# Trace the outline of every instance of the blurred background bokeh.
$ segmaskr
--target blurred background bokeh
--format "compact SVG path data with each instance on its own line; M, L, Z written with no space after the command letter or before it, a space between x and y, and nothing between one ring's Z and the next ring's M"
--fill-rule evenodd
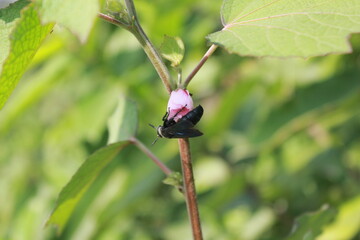
M203 137L191 139L191 143L200 212L205 240L228 240L285 239L290 233L296 217L308 212L316 211L326 205L338 213L318 240L335 240L360 239L360 37L358 33L350 38L354 53L346 55L336 55L307 59L287 59L239 57L218 49L188 86L196 104L202 104L206 112L197 127L205 133ZM168 96L158 76L135 38L129 32L98 19L87 42L83 45L65 29L57 27L40 49L31 65L0 114L0 239L77 239L176 240L192 239L183 196L174 188L161 182L166 177L144 154L134 147L127 148L104 170L88 191L62 234L57 237L54 226L43 227L55 203L58 193L89 155L106 144L108 119L115 107L119 95L125 95L137 103L139 114L138 138L143 142L163 161L174 170L180 171L177 141L160 139L155 145L151 146L156 134L147 124L159 125L166 108ZM184 76L189 73L209 47L204 36L221 28L219 13L221 2L204 0L195 1L137 0L136 5L141 23L156 46L160 45L164 34L181 37L185 44L185 58L182 65Z

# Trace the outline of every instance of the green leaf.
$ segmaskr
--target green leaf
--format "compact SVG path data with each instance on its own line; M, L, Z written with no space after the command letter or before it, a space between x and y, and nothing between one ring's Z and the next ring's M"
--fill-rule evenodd
M283 104L272 110L268 117L258 126L256 128L252 137L252 141L260 143L269 139L275 139L275 134L283 137L292 132L287 127L295 126L299 127L296 119L300 119L302 116L306 118L309 113L316 113L320 115L324 114L323 110L327 107L338 103L353 95L357 91L359 91L360 87L358 79L360 72L358 71L350 71L346 73L337 75L325 81L320 82L301 88L299 88L294 96ZM300 121L305 125L309 121ZM326 94L324 94L324 90L326 90Z
M97 151L88 158L81 166L78 170L73 176L68 184L64 187L60 193L58 198L57 203L51 215L46 224L56 224L60 233L64 227L69 219L75 208L78 202L80 201L84 194L92 183L97 177L100 173L118 154L121 150L130 143L127 141L123 141L104 147Z
M44 38L49 34L53 26L53 24L41 25L40 20L32 4L27 7L21 12L21 9L28 4L28 1L23 0L15 3L4 9L0 9L0 38L1 42L0 53L0 64L2 64L2 71L0 77L0 110L5 103L29 64Z
M9 54L10 50L10 39L9 37L16 26L16 24L20 19L20 12L25 6L29 4L29 2L27 1L19 1L16 3L11 5L11 6L4 9L0 9L0 43L1 41L0 48L0 72L2 68L2 65L6 59Z
M46 23L53 22L65 27L78 36L81 41L84 42L89 34L100 8L99 4L99 0L36 0L36 5L39 12L41 16L42 22Z
M360 221L360 194L358 196L348 201L341 205L339 209L339 213L337 216L335 221L326 227L324 231L317 239L317 240L340 239L353 239L359 231Z
M160 48L162 56L166 59L170 61L172 66L175 67L179 66L183 58L185 49L183 41L178 37L176 37L166 36L166 34Z
M117 13L125 11L126 9L123 3L121 2L123 1L117 0L106 0L106 9L111 12L113 13Z
M312 213L308 213L304 214L298 218L296 220L292 233L287 240L313 240L321 233L323 229L327 224L331 222L336 214L336 211L330 209L326 206L323 206L319 211Z
M360 1L356 0L349 0L345 2L342 0L312 0L308 1L300 0L261 0L257 1L249 0L224 0L221 13L224 28L220 31L209 35L208 38L211 42L226 48L228 51L242 55L251 56L276 56L280 57L291 56L307 57L327 54L332 53L345 53L351 51L351 47L348 41L348 37L352 33L360 31Z
M114 112L110 118L108 122L109 135L108 144L113 143L119 141L125 141L130 139L135 136L137 128L137 123L138 119L136 105L133 101L129 100L124 97L120 97L118 103L116 110Z
M127 24L131 24L131 19L127 10L123 2L125 1L121 0L106 0L106 5L103 10L105 11L107 15L110 15L116 19L117 19L126 23Z
M17 90L12 96L12 101L8 102L6 107L1 111L2 116L0 118L0 132L4 134L6 132L10 130L14 120L25 114L26 110L32 106L46 95L53 88L58 76L65 76L64 70L68 65L71 60L71 55L60 55L60 56L49 59L45 65L39 71L34 74L35 76L29 81L27 81L18 86Z
M183 184L182 175L178 172L173 172L163 180L163 183L169 185L174 186L178 188L181 188Z

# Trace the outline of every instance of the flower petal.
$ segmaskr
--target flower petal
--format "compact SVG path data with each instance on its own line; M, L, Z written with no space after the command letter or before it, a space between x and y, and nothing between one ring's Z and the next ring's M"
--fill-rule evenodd
M186 114L193 109L193 102L192 98L187 90L183 89L179 89L172 91L169 99L167 108L169 112L169 114L168 119L172 118L176 121L177 121Z

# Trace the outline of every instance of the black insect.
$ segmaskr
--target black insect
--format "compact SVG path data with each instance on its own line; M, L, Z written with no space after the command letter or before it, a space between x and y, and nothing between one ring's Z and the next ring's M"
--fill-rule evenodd
M177 122L173 119L184 109L180 109L172 118L168 119L169 112L167 112L162 119L164 124L157 127L157 128L150 124L149 125L157 130L157 136L161 138L188 138L197 137L203 135L203 133L193 127L199 122L203 114L203 109L201 105L199 105L181 118ZM152 143L154 144L157 139Z

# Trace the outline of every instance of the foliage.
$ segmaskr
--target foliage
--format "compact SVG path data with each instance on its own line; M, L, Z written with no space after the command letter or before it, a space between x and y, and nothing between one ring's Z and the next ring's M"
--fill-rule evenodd
M48 36L34 57L28 70L0 114L0 193L4 202L0 206L0 239L191 239L190 231L183 197L176 188L162 183L165 176L145 155L132 145L128 145L115 155L126 142L119 142L106 146L108 139L127 141L133 136L138 122L137 137L149 146L157 134L147 123L157 125L166 111L167 93L139 44L129 32L101 20L96 20L92 30L93 14L76 26L70 23L82 10L79 6L66 16L62 16L75 36L69 33L65 28L33 22L37 40L24 46L29 50L21 64L10 64L9 52L17 49L18 35L27 36L22 24L27 24L26 19L44 4L54 4L52 11L60 6L50 1L36 1L31 3L21 0L13 4L11 16L4 14L6 9L0 9L1 40L11 32L13 37L1 43L0 61L4 62L1 75L1 95L4 85L2 80L7 72L16 71L16 79L11 80L11 89L6 91L8 96L45 36L53 28L53 33ZM214 54L195 77L189 86L196 104L201 103L205 110L204 115L197 127L206 135L191 140L191 144L201 217L205 239L221 240L290 239L350 240L359 238L360 194L359 186L360 176L360 111L359 107L360 41L359 35L353 35L350 41L355 51L348 55L337 55L307 59L241 58L221 50ZM187 49L181 66L184 73L189 73L207 49L205 36L222 28L217 17L221 2L204 1L139 1L135 1L140 21L156 46L160 46L164 35L181 36ZM181 172L176 141L160 139L150 150L175 171ZM50 221L57 223L63 231L57 236L52 226L42 227L53 209L59 192L62 192ZM134 113L135 105L118 97L126 94L136 103L139 114ZM179 186L179 176L167 178L169 184ZM48 14L46 22L53 21L58 13ZM339 10L351 5L341 4ZM80 43L89 35L85 44Z
M161 45L161 52L163 57L171 62L171 66L175 67L179 66L183 58L184 54L184 44L180 38L178 37L172 37L164 35L164 40Z
M92 183L100 173L107 165L110 162L114 159L125 146L129 144L128 140L109 145L99 150L93 154L83 163L67 185L63 188L59 195L58 201L52 214L48 222L49 223L56 224L60 232L66 224L74 209Z
M295 224L294 227L293 232L289 238L288 237L289 240L294 239L292 240L301 239L314 239L321 233L323 226L329 223L333 218L335 214L335 212L331 210L328 209L325 205L322 209L317 212L313 213L308 213L303 215L297 219Z
M98 0L65 0L61 1L45 0L35 0L35 5L42 19L43 23L55 22L61 26L68 28L69 30L77 35L81 41L85 41L89 33L100 9L99 2Z
M208 37L210 41L221 45L232 52L247 56L300 56L305 57L322 55L331 52L343 53L351 51L346 37L351 33L360 31L359 13L360 7L360 2L356 0L347 1L345 5L342 0L314 0L310 1L298 0L264 0L256 1L228 0L224 2L222 9L222 21L224 28L219 32L212 34Z
M52 28L52 24L42 26L33 5L31 5L24 9L22 8L28 3L26 0L22 0L14 4L15 6L10 8L10 10L4 9L0 9L1 28L0 33L1 38L4 45L0 47L1 51L1 59L2 67L0 67L1 74L0 79L1 88L0 91L0 108L2 108L5 102L15 87L20 78L23 74L44 38L49 34ZM23 10L20 19L17 18L20 13L20 10ZM11 32L11 38L7 37Z

